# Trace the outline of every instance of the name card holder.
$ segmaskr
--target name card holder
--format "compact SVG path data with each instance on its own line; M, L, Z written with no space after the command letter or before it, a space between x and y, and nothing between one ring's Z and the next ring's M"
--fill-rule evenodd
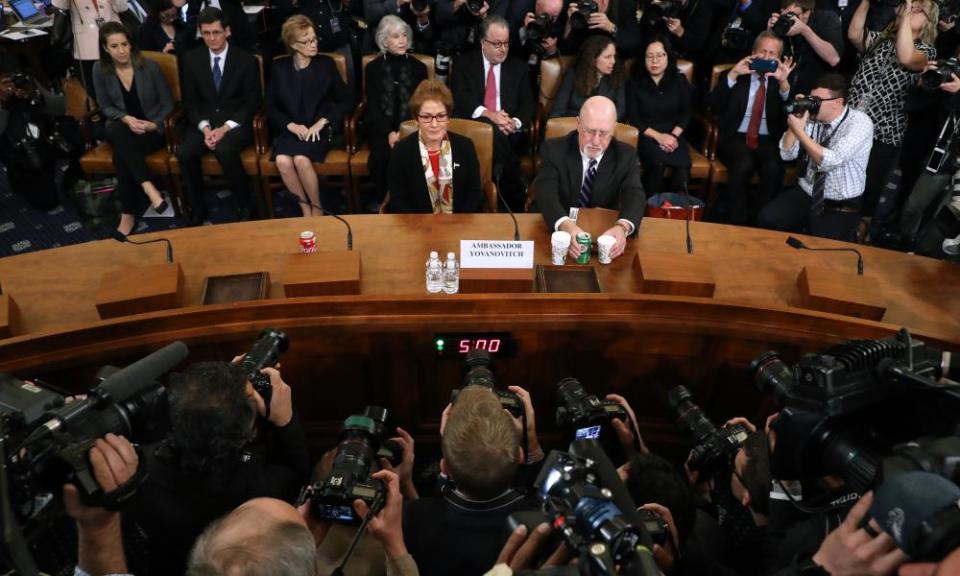
M882 320L886 310L886 305L881 292L875 280L866 278L853 273L842 272L831 269L805 266L797 277L796 285L799 293L799 307L814 310L878 321Z
M0 294L0 339L7 338L20 334L22 330L19 310L13 298L8 294Z
M288 255L283 278L283 284L286 297L304 297L334 295L360 295L361 265L360 251L325 251L308 254L301 253Z
M126 268L104 273L96 297L96 306L101 319L106 319L180 307L184 279L181 264L174 262L140 267Z
M651 294L712 298L715 291L715 279L711 261L701 256L689 254L637 251L633 264L640 293Z

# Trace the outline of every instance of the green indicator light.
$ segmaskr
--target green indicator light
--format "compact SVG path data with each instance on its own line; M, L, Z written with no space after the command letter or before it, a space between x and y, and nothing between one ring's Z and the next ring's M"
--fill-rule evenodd
M437 339L436 341L436 345L438 350L442 350L444 346L444 340L442 339Z

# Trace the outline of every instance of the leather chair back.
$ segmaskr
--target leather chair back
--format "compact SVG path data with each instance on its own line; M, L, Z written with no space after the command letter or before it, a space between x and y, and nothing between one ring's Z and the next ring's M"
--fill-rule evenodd
M546 116L548 116L553 104L555 98L563 79L565 72L573 67L575 58L574 56L561 56L542 60L540 66L541 80L539 98L538 96L539 103Z
M177 59L175 55L161 52L151 51L144 51L140 54L145 58L157 63L169 86L174 102L181 102L181 90Z
M574 117L562 117L548 119L545 129L545 139L549 139L566 136L570 132L577 129L577 119ZM614 138L619 141L630 145L636 147L638 142L639 132L637 128L628 124L616 123Z

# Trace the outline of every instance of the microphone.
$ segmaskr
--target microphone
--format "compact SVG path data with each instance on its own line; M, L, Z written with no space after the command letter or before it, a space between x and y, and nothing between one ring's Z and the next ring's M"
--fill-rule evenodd
M353 240L352 229L348 221L338 215L328 211L322 207L314 204L307 198L301 198L288 190L282 189L283 194L296 201L308 204L308 205L321 211L324 215L331 216L344 224L347 229L347 234L346 238L347 250L353 250Z
M506 208L513 221L514 227L514 241L519 242L520 240L519 229L517 220L510 206L506 200L502 195L500 189L500 179L502 172L502 165L496 163L493 167L493 178L494 178L497 195L500 200Z
M858 257L857 270L858 275L862 276L864 268L863 257L861 253L857 249L851 248L812 248L806 245L800 240L790 235L786 240L786 244L796 249L804 249L814 251L847 251L855 253Z
M170 240L163 238L159 238L151 240L139 241L130 240L127 236L114 229L109 229L108 235L119 242L124 243L128 243L140 245L159 242L166 242L166 255L167 263L173 263L173 249Z
M693 208L688 189L687 177L684 177L683 184L683 189L686 200L686 218L685 229L687 253L692 255L693 251L693 244L690 229L690 225L692 216Z
M899 548L916 561L939 561L960 544L960 496L960 487L945 478L929 472L911 471L893 477L883 482L874 492L874 500L868 513L893 539Z

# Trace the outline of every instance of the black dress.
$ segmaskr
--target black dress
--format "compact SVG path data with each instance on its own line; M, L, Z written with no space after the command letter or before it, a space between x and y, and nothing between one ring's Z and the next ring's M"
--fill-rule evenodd
M643 135L647 127L663 133L668 133L676 126L686 129L691 117L691 86L683 74L677 72L671 77L664 76L658 85L648 76L630 78L628 89L628 113L629 123L639 129L638 153L644 170L644 185L649 197L659 192L662 185L663 167L668 166L681 169L672 171L685 177L691 163L689 150L683 135L678 140L678 147L672 152L664 152L655 139ZM671 182L675 188L683 187L683 181L678 177Z
M316 162L322 162L333 142L342 135L344 114L349 102L349 95L332 59L323 55L314 56L306 68L296 70L293 57L281 59L274 63L273 76L267 90L267 115L274 138L273 145L274 155L305 156ZM320 133L321 139L315 142L302 141L286 128L289 123L301 124L309 128L321 118L327 118L329 125Z
M550 117L574 117L579 115L580 109L587 98L598 95L607 97L614 102L617 110L617 118L618 122L625 118L627 109L626 102L626 87L624 83L617 87L613 87L609 76L603 76L590 95L586 97L580 94L575 88L575 69L572 68L566 72L550 113Z
M405 55L399 56L388 53L371 61L366 68L365 86L367 107L366 123L370 154L368 165L376 186L378 203L384 198L388 187L387 176L391 149L388 143L388 133L398 130L401 122L411 118L407 102L419 83L427 78L427 67L414 57Z

